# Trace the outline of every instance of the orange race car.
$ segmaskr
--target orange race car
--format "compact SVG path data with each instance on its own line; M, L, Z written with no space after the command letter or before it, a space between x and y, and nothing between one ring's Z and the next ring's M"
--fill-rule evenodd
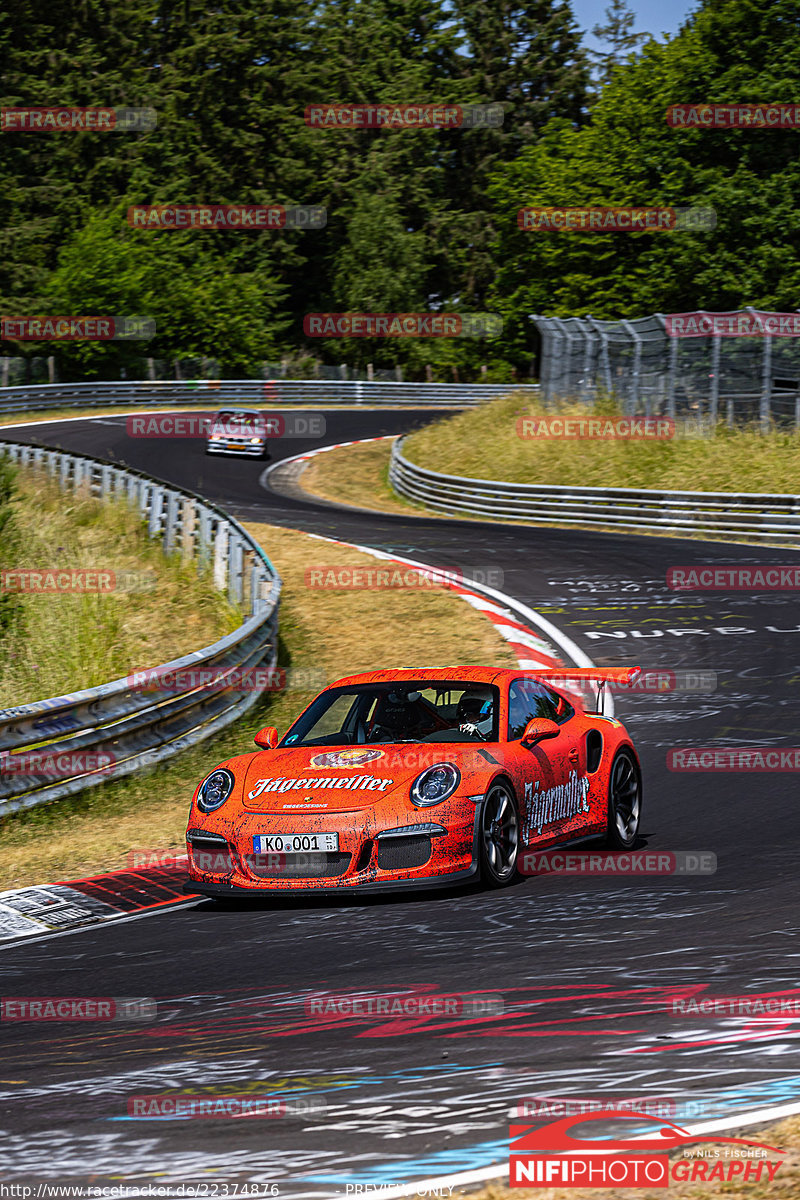
M564 687L555 671L528 672L476 666L379 671L343 679L324 689L280 738L274 727L261 730L254 739L261 750L232 758L209 773L194 793L187 831L190 891L219 898L252 896L267 890L383 890L454 885L480 877L488 886L501 887L516 878L521 853L604 836L611 847L628 850L637 840L642 794L639 759L621 721L585 710L571 679L585 675L627 684L639 670L571 670Z

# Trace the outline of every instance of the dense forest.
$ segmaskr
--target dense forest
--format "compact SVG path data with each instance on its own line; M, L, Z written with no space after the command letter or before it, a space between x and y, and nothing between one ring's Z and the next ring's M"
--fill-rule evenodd
M144 315L155 320L158 332L150 342L58 343L61 377L141 375L142 354L165 360L206 357L226 376L261 375L262 364L288 358L300 372L314 356L324 363L401 367L406 378L480 378L503 380L529 375L535 344L529 313L631 317L658 311L760 307L789 311L798 308L800 129L672 128L664 115L671 104L800 101L800 9L795 0L706 0L672 40L636 39L621 0L613 0L604 56L592 64L569 4L560 0L324 0L303 6L286 0L6 0L0 19L1 106L96 106L154 109L158 124L143 130L0 131L0 311L4 314ZM516 225L521 206L710 205L718 215L714 230L679 233L528 232ZM497 338L309 338L303 330L307 313L496 313L505 325ZM328 215L323 228L146 230L128 225L129 206L168 204L322 206ZM502 124L433 128L318 128L305 122L307 106L343 104L501 106ZM19 357L54 353L53 344L4 341L0 353Z

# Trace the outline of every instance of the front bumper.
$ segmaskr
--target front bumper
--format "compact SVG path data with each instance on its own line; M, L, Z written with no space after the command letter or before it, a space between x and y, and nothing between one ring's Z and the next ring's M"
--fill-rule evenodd
M303 887L296 884L289 888L284 884L280 886L239 886L227 883L195 882L191 879L184 884L183 891L188 895L202 895L212 898L254 899L265 893L311 891L315 894L327 895L349 893L364 894L385 893L412 890L426 890L465 885L478 876L478 863L474 860L469 868L444 875L417 879L410 878L367 882L335 886L323 886Z
M265 456L267 449L266 444L254 445L247 443L214 443L206 442L206 453L211 454L230 455L251 457L255 457L259 458Z
M292 816L293 834L312 835L334 829L338 834L338 851L296 854L254 854L253 837L286 833L287 817L250 813L228 822L208 817L201 823L193 812L187 837L190 889L208 895L252 895L265 892L312 891L372 891L447 886L471 880L478 871L477 834L479 805L463 802L437 822L433 811L422 820L375 824L373 813L367 820L348 822L330 820L332 815Z

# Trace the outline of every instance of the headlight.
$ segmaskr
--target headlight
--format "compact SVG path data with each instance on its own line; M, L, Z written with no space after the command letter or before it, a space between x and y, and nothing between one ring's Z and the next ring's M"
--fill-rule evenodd
M221 436L217 434L211 434L208 440L211 442L218 442L222 440Z
M203 782L200 787L197 798L197 804L200 811L207 813L215 811L227 800L233 788L235 780L233 774L225 768L216 768Z
M461 782L461 775L457 767L450 763L441 763L428 768L418 775L411 787L410 794L412 802L416 807L428 807L436 805L451 796Z
M249 439L251 444L259 445L263 443L264 439L260 437L252 437Z

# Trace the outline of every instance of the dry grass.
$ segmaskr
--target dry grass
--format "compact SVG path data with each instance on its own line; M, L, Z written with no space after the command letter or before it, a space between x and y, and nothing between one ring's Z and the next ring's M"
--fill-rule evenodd
M583 1200L589 1194L593 1200L625 1200L633 1194L637 1200L796 1200L800 1193L800 1118L793 1117L755 1132L750 1129L739 1130L729 1135L770 1145L788 1152L779 1159L774 1156L767 1157L782 1163L772 1183L760 1182L736 1183L700 1182L672 1183L666 1188L614 1189L609 1190L598 1188L585 1189L511 1188L499 1182L468 1191L469 1200ZM702 1149L709 1150L716 1144L710 1140ZM455 1195L465 1195L460 1189ZM725 1146L718 1144L721 1152Z
M480 514L462 514L434 510L407 500L392 490L388 480L391 445L387 440L369 445L345 447L315 457L301 475L299 483L304 490L325 499L373 510L443 519L459 518L476 522L492 523L494 519ZM672 533L664 530L637 530L637 536L656 537L677 537L701 541L713 540L734 542L747 541L730 535L712 539L703 534L684 531ZM549 521L536 523L552 528L574 529L577 523ZM592 528L600 532L621 532L614 527L593 524ZM502 524L530 525L534 523L503 517Z
M575 439L522 439L516 432L520 417L547 415L536 400L532 402L517 394L491 401L434 423L410 435L404 445L405 456L417 464L450 474L532 484L613 487L636 487L677 490L796 493L800 490L800 438L796 434L775 432L763 435L752 429L728 429L721 425L714 436L679 433L674 439L654 441ZM575 404L562 406L558 415L588 416L587 408ZM613 414L616 410L608 403L594 411Z
M281 606L281 665L288 670L318 668L328 680L379 667L471 662L515 666L515 659L490 622L445 590L326 591L305 587L306 567L322 564L376 566L372 557L282 528L249 523L248 530L263 545L285 582ZM315 693L288 690L255 706L233 728L153 772L93 789L82 796L0 820L2 875L0 889L74 877L127 866L130 851L146 849L182 851L188 806L196 783L217 761L253 749L252 735L268 723L284 730Z
M312 458L305 468L299 481L303 489L317 496L334 502L407 515L411 512L423 512L421 506L413 505L395 493L388 480L388 473L392 441L381 440L324 452Z
M84 569L106 572L122 587L126 581L144 590L116 590L97 594L18 594L17 617L0 644L0 706L9 707L96 686L135 670L160 664L217 641L238 626L242 617L207 580L198 577L196 566L175 555L166 558L159 543L149 540L142 519L123 502L105 503L80 494L64 493L41 472L17 471L17 495L12 504L17 546L14 561L0 563L3 568Z

